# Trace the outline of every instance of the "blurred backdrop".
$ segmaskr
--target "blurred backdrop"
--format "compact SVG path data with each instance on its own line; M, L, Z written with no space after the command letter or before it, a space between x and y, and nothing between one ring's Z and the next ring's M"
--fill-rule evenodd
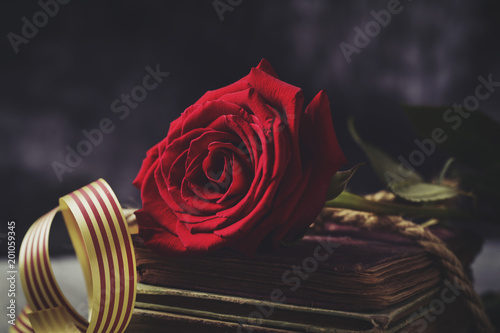
M500 38L499 3L495 1L400 1L341 1L311 0L277 1L226 0L208 1L94 1L68 0L35 2L7 0L0 3L0 116L1 224L13 219L17 224L18 246L23 233L35 219L55 206L59 197L101 177L108 181L124 205L140 206L140 194L131 184L148 149L166 135L170 122L205 92L231 83L242 77L264 57L270 61L281 79L303 88L307 103L320 89L326 89L330 98L334 122L340 143L351 166L367 159L346 130L346 118L351 115L356 117L360 133L395 156L408 154L414 147L413 141L416 137L402 109L401 104L451 105L474 93L478 76L491 74L500 82ZM109 119L111 127L81 160L73 160L75 166L55 174L54 165L65 164L68 148L76 150L85 135L100 126L103 119ZM351 190L358 193L368 193L384 188L369 167L363 167L351 181ZM158 85L127 107L121 95L140 91L145 75L156 70L170 73L158 78ZM435 153L417 171L433 177L446 159L445 154ZM499 121L500 91L481 103L481 109ZM55 246L55 252L71 251L65 237L63 242ZM367 24L377 18L382 22L375 27L366 34ZM379 12L393 8L390 20Z

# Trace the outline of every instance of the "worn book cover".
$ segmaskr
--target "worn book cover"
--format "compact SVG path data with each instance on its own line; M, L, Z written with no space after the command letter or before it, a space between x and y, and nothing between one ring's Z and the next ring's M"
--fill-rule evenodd
M260 253L250 257L227 251L209 253L205 255L167 258L157 256L144 247L139 236L133 239L136 253L138 281L146 284L264 300L272 298L272 292L279 289L288 304L349 311L373 311L385 309L438 286L442 281L441 273L432 256L410 240L386 232L362 230L350 226L330 225L331 232L327 234L306 236L295 245L270 253ZM433 232L446 242L451 249L467 267L481 247L481 239L461 231L453 231L443 228L430 228Z

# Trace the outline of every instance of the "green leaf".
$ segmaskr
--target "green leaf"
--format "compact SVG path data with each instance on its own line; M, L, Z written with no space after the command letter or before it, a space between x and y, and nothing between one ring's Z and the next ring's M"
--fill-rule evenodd
M364 211L384 215L400 215L405 217L448 219L482 219L486 220L492 219L488 216L480 216L472 215L470 212L457 210L452 208L434 205L418 206L413 205L378 201L373 201L352 193L344 191L336 198L325 203L325 207L340 208Z
M351 135L355 141L365 153L371 164L375 172L382 182L390 185L396 182L401 182L405 181L414 182L422 182L423 180L421 176L414 171L411 171L401 165L402 164L380 149L367 142L363 141L357 132L354 125L354 120L351 116L348 120L348 128ZM404 169L404 175L402 175L400 169Z
M365 163L361 163L346 171L338 171L331 179L329 188L327 192L326 200L331 200L335 198L341 194L345 189L348 183L352 176L360 166Z
M463 110L465 117L451 108L447 107L403 106L414 128L421 137L427 140L432 140L436 145L447 151L459 161L482 171L485 166L500 165L500 155L499 151L500 143L500 124L485 114L479 111L469 112ZM434 131L442 131L442 135L434 135L438 140L432 137ZM438 144L437 141L444 141Z
M403 183L397 183L393 184L390 188L393 193L402 198L409 201L416 202L422 202L437 201L449 199L454 197L458 195L459 193L457 189L448 186L437 184L425 183L421 182L417 183L411 183L405 182Z

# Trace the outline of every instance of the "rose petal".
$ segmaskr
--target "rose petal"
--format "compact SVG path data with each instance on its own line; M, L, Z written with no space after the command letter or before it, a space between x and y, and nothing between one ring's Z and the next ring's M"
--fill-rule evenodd
M186 253L186 248L175 234L166 229L159 224L155 218L151 217L145 209L140 209L135 212L137 220L140 221L139 226L139 233L144 242L145 245L156 254L167 257Z
M306 117L303 117L300 134L303 141L304 148L311 152L311 157L308 163L308 168L314 169L310 177L301 199L295 207L291 216L294 220L281 224L273 236L273 240L276 246L280 239L291 240L293 239L312 223L323 207L330 179L346 161L338 143L333 126L328 98L325 92L321 91L311 102L306 109Z
M203 172L207 179L217 184L223 188L227 188L231 181L231 172L229 166L230 162L228 157L229 153L224 153L223 151L219 150L208 149L208 154L203 160L202 164L202 168Z
M187 115L183 117L183 121L181 134L185 134L193 130L201 128L210 128L212 123L222 116L235 115L246 118L247 122L251 120L246 113L241 111L241 107L235 104L217 100L218 101L208 101L196 107Z
M253 169L251 162L247 155L240 149L232 143L216 141L209 144L209 151L224 150L230 151L238 157L240 162L245 164L245 166L249 171Z
M241 194L246 192L251 184L252 178L250 173L242 163L240 163L239 158L234 155L233 154L231 164L231 172L230 170L232 180L227 191L216 203L222 203L227 202L230 198L245 197Z
M251 87L247 81L247 76L246 76L234 83L222 88L206 92L195 104L201 104L208 101L212 101L216 100L221 96L230 93L245 90Z
M214 233L222 237L227 238L235 237L237 235L243 237L257 225L260 221L263 216L269 212L272 207L273 197L279 184L273 181L270 181L263 194L258 200L253 201L254 206L251 211L239 220L225 228L220 230L214 231Z
M276 73L269 62L265 59L263 58L260 62L256 68L276 78L278 78L277 74Z
M212 233L216 230L222 229L235 222L235 217L231 217L225 216L224 217L218 216L212 216L212 218L204 221L200 223L184 223L184 225L192 234L199 233Z
M157 162L159 154L158 151L158 145L155 145L147 151L145 159L143 160L141 168L138 174L133 182L133 185L139 189L141 189L143 183L146 175L150 170L150 169L156 161Z
M163 149L169 144L182 135L182 127L186 116L195 110L200 106L197 105L192 105L186 109L178 118L171 122L165 142L165 147L164 145Z
M178 223L177 226L176 233L182 243L189 251L194 252L201 252L212 251L220 248L227 244L227 240L224 239L213 233L191 233L186 227L183 223Z
M302 111L303 101L303 94L301 89L280 80L258 69L252 68L248 78L250 84L269 104L278 110L289 126L291 134L298 144L298 132L300 117Z
M274 109L268 106L267 103L261 95L253 88L250 88L245 90L224 95L220 97L220 100L236 104L242 108L246 111L251 115L254 114L257 118L259 120L258 124L266 130L270 129L272 121L280 117L279 113Z
M143 204L143 210L156 220L160 226L171 233L175 234L176 226L178 219L169 207L163 200L159 192L154 176L155 170L159 168L159 162L158 160L154 163L157 167L152 167L147 174L141 190L141 197ZM138 216L139 227L141 228L143 222Z
M209 129L206 129L198 138L192 139L189 145L188 153L185 167L189 168L192 160L201 154L205 157L208 153L208 147L211 143L216 141L232 143L237 145L240 141L239 137L231 133L218 131Z
M285 176L290 182L284 184L285 188L283 192L288 193L295 185L295 179L300 176L302 171L301 158L299 147L299 123L302 112L303 102L303 94L301 89L280 80L258 69L251 69L248 79L250 85L271 105L276 108L287 125L286 127L290 134L291 159L288 163L288 170Z
M341 149L334 130L329 101L326 91L322 90L314 98L307 107L305 113L310 117L312 125L311 131L317 134L313 136L316 140L312 143L312 147L319 148L315 150L317 153L315 157L320 158L327 163L320 164L322 168L327 170L331 167L327 164L331 164L338 168L348 162ZM316 146L314 146L320 142L324 144ZM332 175L337 171L329 171Z

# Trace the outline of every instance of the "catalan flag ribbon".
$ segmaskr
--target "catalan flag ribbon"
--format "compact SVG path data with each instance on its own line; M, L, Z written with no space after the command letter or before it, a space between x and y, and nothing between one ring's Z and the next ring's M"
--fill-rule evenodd
M66 332L124 332L130 320L134 306L137 282L135 270L135 258L131 238L123 212L117 199L110 187L102 178L61 198L57 207L38 219L29 229L22 242L19 259L20 277L28 305L17 318L16 325L12 326L10 332L30 332L43 333ZM88 296L89 316L88 320L77 313L64 296L56 281L51 267L48 249L50 229L54 216L61 211L78 259L83 269Z

